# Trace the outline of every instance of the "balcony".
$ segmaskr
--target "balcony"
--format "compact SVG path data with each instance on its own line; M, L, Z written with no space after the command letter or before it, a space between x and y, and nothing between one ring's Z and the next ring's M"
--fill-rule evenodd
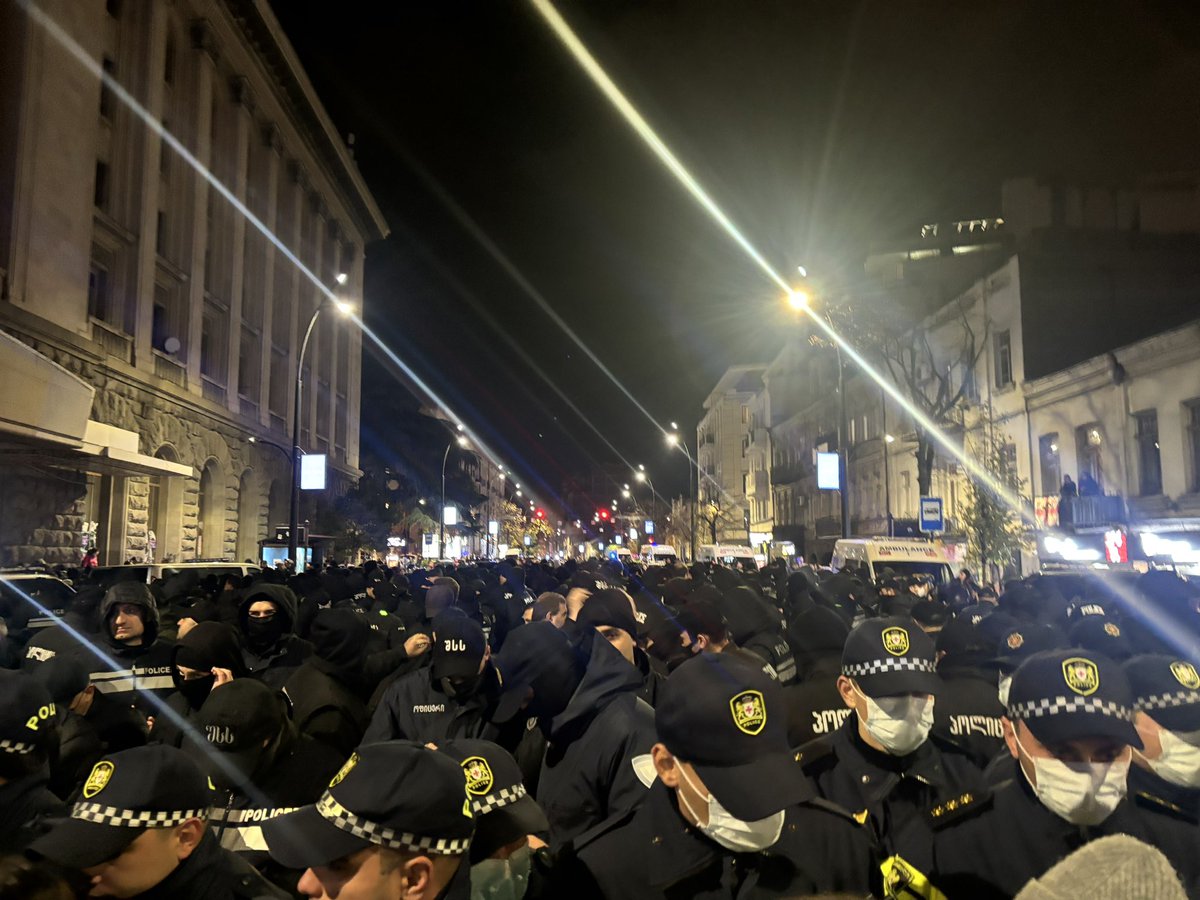
M1040 524L1046 527L1073 527L1078 528L1095 527L1128 522L1128 517L1124 497L1116 495L1080 496L1063 498L1057 495L1048 495L1035 498L1035 515Z
M792 484L803 480L811 475L811 466L804 463L798 462L773 466L770 472L770 481L772 485L781 485Z
M208 376L202 375L202 392L205 399L223 406L226 404L226 391L225 387L210 379Z
M92 337L95 342L101 345L107 355L117 358L126 363L131 362L132 338L114 326L92 317Z

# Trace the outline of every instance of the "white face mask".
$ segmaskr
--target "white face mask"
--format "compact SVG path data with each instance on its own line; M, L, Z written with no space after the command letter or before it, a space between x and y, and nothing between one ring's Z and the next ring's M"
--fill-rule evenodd
M734 852L759 852L775 844L778 840L784 825L786 810L782 810L763 819L752 821L743 821L731 815L716 799L711 793L706 796L708 819L706 826L698 824L700 818L683 792L677 792L701 832L720 845ZM681 766L679 771L687 785L697 794L702 794Z
M527 845L515 851L506 859L485 859L471 866L470 876L471 888L471 900L521 900L525 895L528 885L531 866L531 848Z
M998 685L998 696L1001 704L1007 709L1012 679L1012 675L1000 675Z
M1155 774L1174 785L1186 788L1200 788L1200 745L1200 735L1194 732L1178 733L1163 729L1158 733L1162 751L1157 759L1143 758Z
M868 715L864 724L867 730L884 748L890 755L903 756L914 751L926 741L934 721L934 697L908 696L871 698L860 691L855 684L855 691L866 700Z
M1095 826L1107 819L1126 795L1129 758L1108 763L1067 763L1055 758L1036 758L1029 755L1017 739L1017 746L1033 764L1035 780L1030 779L1025 767L1021 767L1041 803L1058 816L1076 825Z

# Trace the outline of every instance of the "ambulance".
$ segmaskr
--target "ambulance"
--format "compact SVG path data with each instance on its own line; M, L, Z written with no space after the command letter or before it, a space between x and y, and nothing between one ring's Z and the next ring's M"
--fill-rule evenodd
M951 558L943 542L912 538L890 538L881 537L841 539L836 542L831 562L832 568L836 571L847 567L857 570L866 569L866 577L873 581L880 579L882 570L889 569L896 577L930 576L935 584L948 584L954 577Z

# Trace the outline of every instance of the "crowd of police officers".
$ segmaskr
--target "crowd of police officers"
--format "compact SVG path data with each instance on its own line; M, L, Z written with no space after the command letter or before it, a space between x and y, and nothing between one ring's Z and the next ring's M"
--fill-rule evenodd
M198 578L184 569L161 582L90 584L84 576L68 609L44 610L13 581L5 590L0 705L0 898L363 898L752 897L1200 897L1200 619L1197 590L1171 573L1154 572L1123 582L1037 576L990 590L965 574L946 586L883 572L880 581L775 563L756 573L703 564L630 568L600 560L559 564L509 559L400 571L378 565Z

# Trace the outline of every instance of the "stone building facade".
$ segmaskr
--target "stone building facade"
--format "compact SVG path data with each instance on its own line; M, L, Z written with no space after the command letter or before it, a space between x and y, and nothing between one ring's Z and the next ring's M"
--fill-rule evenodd
M267 4L251 0L51 0L29 8L10 3L0 10L0 114L8 124L0 138L0 376L9 386L0 388L0 564L79 561L84 545L95 542L104 561L254 558L270 527L288 520L292 415L303 331L319 309L302 373L301 448L328 456L333 491L345 488L358 474L361 331L334 311L333 299L360 304L364 245L387 235L387 225Z

